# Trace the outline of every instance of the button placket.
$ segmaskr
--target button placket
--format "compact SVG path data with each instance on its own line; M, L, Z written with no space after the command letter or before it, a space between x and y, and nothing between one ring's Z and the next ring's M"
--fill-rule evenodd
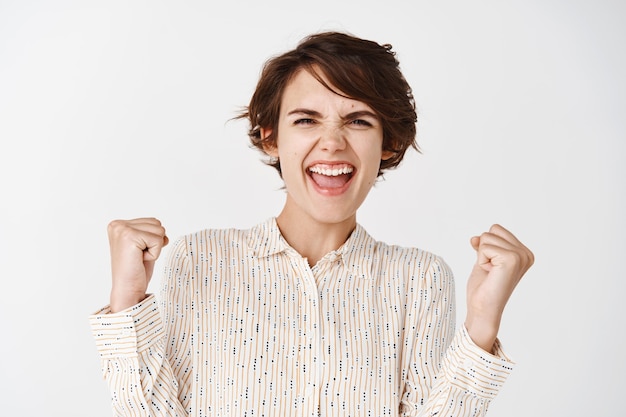
M302 348L300 349L301 369L301 377L302 385L299 389L307 403L315 410L318 406L319 399L314 395L315 391L319 386L319 379L321 376L321 371L319 368L320 351L318 334L320 327L319 296L313 272L306 259L301 258L298 264L298 271L301 278L304 304L302 308L301 321L302 327L301 340Z

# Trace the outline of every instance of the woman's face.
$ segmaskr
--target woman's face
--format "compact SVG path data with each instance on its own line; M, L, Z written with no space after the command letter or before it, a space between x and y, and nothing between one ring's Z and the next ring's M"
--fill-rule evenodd
M275 147L265 149L269 155L279 158L282 175L287 193L286 209L293 210L304 219L309 218L321 223L355 222L357 210L363 202L377 178L381 161L392 156L390 152L382 152L383 135L381 123L375 112L365 103L340 96L327 88L306 70L300 70L286 87L283 93ZM264 130L261 135L266 136L271 132Z

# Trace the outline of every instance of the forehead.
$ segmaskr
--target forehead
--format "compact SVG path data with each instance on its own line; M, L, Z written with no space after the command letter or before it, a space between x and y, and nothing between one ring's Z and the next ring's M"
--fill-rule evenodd
M323 73L319 70L315 71L315 75L305 69L300 69L294 75L284 89L281 104L282 109L281 113L288 111L290 107L315 107L338 106L356 109L373 111L367 104L361 101L347 97L340 89L333 85Z

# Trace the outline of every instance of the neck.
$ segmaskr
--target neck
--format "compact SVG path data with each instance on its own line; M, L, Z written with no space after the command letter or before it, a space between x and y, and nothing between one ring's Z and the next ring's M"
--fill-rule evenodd
M356 215L342 221L335 223L322 222L309 217L300 215L296 216L292 215L288 210L283 209L281 213L277 218L277 223L282 235L290 246L296 250L302 257L307 258L309 265L313 266L324 256L328 253L341 247L349 237L356 225Z

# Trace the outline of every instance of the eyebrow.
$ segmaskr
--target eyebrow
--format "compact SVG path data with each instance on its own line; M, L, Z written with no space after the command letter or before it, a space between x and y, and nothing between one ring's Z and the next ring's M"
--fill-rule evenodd
M361 110L352 112L342 116L342 120L350 120L357 119L363 117L370 117L378 120L379 118L374 112L367 110ZM296 114L302 114L314 117L321 118L322 114L315 110L304 108L297 108L292 110L287 113L287 117Z

